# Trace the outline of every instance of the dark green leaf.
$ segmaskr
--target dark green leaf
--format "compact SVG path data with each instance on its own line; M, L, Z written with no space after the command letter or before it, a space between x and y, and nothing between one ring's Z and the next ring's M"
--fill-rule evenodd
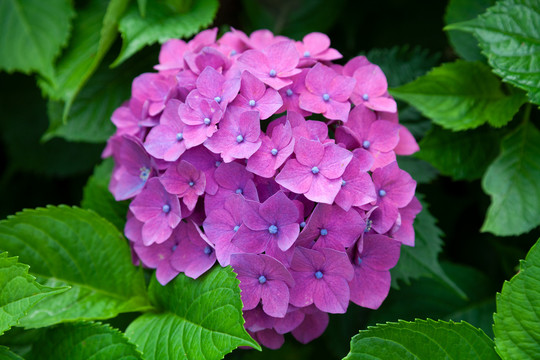
M487 212L486 218L481 230L502 236L518 235L526 232L540 225L540 133L533 124L526 122L503 140L501 153L488 168L482 180L482 186L485 192L491 196L491 204Z
M123 333L105 324L89 322L64 324L47 329L33 347L32 351L26 356L27 360L53 360L62 359L77 360L96 359L133 360L142 359L142 355L137 351L136 346L129 342Z
M410 280L424 276L430 277L444 284L460 296L465 297L463 291L445 274L438 261L438 255L441 250L442 241L440 237L443 232L436 226L435 219L429 212L426 203L422 201L423 210L417 216L414 223L415 235L415 247L402 246L400 258L398 264L391 270L392 278L392 286L398 288L398 280L403 280L406 284L410 284ZM417 195L420 199L422 197Z
M126 220L126 216L128 209L129 202L120 202L116 201L108 189L110 179L114 165L114 163L111 157L95 168L94 174L90 177L83 191L83 199L80 205L84 208L94 210L100 215L108 220L116 226L118 230L123 231Z
M349 360L358 359L413 359L424 360L455 359L480 360L499 359L493 347L493 341L481 330L476 328L465 322L459 323L418 319L413 322L400 321L396 323L381 324L362 331L351 340L351 351L345 359Z
M81 89L98 67L106 53L116 38L118 21L126 8L129 0L91 0L78 14L70 44L57 64L55 77L48 79L40 79L39 85L50 98L61 101L65 104L63 108L63 121L67 119L72 104Z
M144 314L133 322L126 330L126 334L133 343L137 344L147 360L184 358L191 359L219 359L239 346L250 346L260 350L260 346L251 338L243 327L242 306L238 281L231 267L223 268L216 266L196 281L180 273L173 281L165 286L160 285L153 276L149 289L152 302L163 312Z
M143 18L146 16L146 12L147 0L137 0L138 8L139 8L139 12L142 18Z
M488 7L493 5L496 1L492 0L451 0L449 2L444 16L445 24L449 24L466 21L474 18L485 11ZM463 59L470 61L485 61L485 57L481 54L477 39L470 34L454 30L450 30L447 32L448 38L454 49Z
M540 239L530 250L525 260L521 262L519 273L512 278L509 282L505 282L501 293L497 295L497 312L494 316L494 328L496 349L503 359L534 359L540 357L540 251Z
M442 129L436 125L431 131L427 133L420 143L420 152L416 156L427 161L434 166L444 175L450 176L455 180L473 180L481 178L488 166L496 157L499 153L500 149L499 145L503 135L502 132L485 126L472 130L458 133Z
M68 0L52 0L48 1L36 0L1 0L0 5L0 68L9 72L20 71L27 73L36 71L47 77L54 76L53 62L60 52L62 47L66 45L70 32L71 19L75 14Z
M412 82L391 90L391 94L398 98L406 101L420 110L424 115L429 117L436 123L444 127L455 131L475 128L487 122L492 125L498 127L502 126L509 122L525 101L525 97L518 93L510 95L504 93L499 79L492 74L488 66L478 62L457 61L457 62L444 64Z
M398 156L397 159L400 168L404 170L410 174L417 183L429 183L437 177L438 173L436 169L431 165L427 162L418 158L410 156Z
M117 66L145 46L153 44L157 42L162 43L172 38L180 38L192 36L212 22L216 14L219 4L217 0L194 0L192 6L188 12L182 13L173 7L164 2L160 2L156 0L148 0L146 8L146 16L142 18L136 4L132 5L120 21L119 28L122 35L123 43L122 49L120 54L113 65Z
M0 248L19 255L21 261L31 265L30 273L49 286L70 285L71 289L61 294L46 298L31 309L27 316L20 321L21 326L28 328L41 327L67 321L82 319L100 319L111 318L122 312L140 311L150 309L147 297L142 271L132 265L130 252L125 240L114 226L91 211L64 206L56 207L51 206L45 209L27 210L0 222Z
M45 297L61 293L67 290L67 287L58 288L54 288L43 286L35 281L35 277L28 274L29 266L18 262L17 257L8 257L7 251L0 254L0 335L13 326L18 324L19 320L26 315L29 309L30 309Z
M7 360L24 360L23 358L12 352L6 347L2 346L0 346L0 359Z
M503 80L526 90L531 101L540 105L540 59L538 55L540 51L540 3L536 0L504 0L499 1L476 19L448 26L447 29L454 30L454 29L472 32L478 39L481 47L495 73L501 76Z

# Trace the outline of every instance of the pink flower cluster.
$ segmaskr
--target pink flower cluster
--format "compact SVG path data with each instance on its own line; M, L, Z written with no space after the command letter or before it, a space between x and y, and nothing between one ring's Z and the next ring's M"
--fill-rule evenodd
M298 42L261 29L248 36L234 29L216 40L217 28L201 32L192 41L170 40L162 46L156 73L145 73L134 79L131 99L115 111L112 119L118 130L108 143L105 155L114 157L116 163L109 188L117 200L131 199L125 233L132 245L135 260L156 271L158 281L164 285L181 272L193 278L199 277L218 261L221 266L231 265L238 275L247 330L262 344L271 348L280 348L285 332L305 343L321 335L328 324L328 313L345 313L350 301L364 307L376 309L387 295L390 285L390 269L397 264L401 244L414 246L413 220L422 207L414 196L416 183L396 162L396 154L407 155L419 150L411 132L398 123L396 103L388 93L386 78L380 68L361 55L340 66L331 62L342 57L325 34L311 33Z

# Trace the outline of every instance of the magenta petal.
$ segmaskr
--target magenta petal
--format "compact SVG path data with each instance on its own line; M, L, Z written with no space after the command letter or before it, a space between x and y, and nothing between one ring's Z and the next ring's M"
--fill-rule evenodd
M249 229L246 225L241 225L236 234L233 238L232 241L233 244L244 252L253 253L260 253L264 252L266 248L268 243L271 239L271 235L269 233L266 229L261 231L256 231Z
M334 200L341 188L341 179L328 179L321 174L317 174L317 175L313 177L310 188L307 192L303 193L305 197L312 201L317 202L328 204L332 204Z
M280 226L279 230L278 247L283 251L287 251L294 243L298 237L299 233L299 224L295 223L291 223L293 224L289 224L282 226Z
M309 140L305 138L301 138L296 142L294 152L295 152L297 161L301 164L309 167L318 166L322 160L324 155L325 155L326 149L323 144L318 141L313 140Z
M304 321L294 330L292 331L292 335L300 342L305 344L322 335L328 325L329 321L329 317L327 313L318 310L311 313L305 315Z
M240 280L241 296L244 310L249 310L254 309L258 305L261 298L262 287L257 278L253 277L243 276L239 275L238 278ZM233 254L231 261L235 258Z
M402 125L399 125L399 141L397 145L394 150L396 154L401 155L410 155L418 151L419 151L419 147L414 137L407 128Z
M306 35L303 39L304 44L307 49L314 54L317 54L329 48L330 44L330 40L327 35L319 32L314 32Z
M177 276L180 273L172 267L168 260L166 261L161 261L156 270L156 277L159 283L164 286Z
M324 147L324 155L318 167L319 167L320 173L329 179L335 179L341 176L344 172L347 166L351 160L353 156L352 152L339 146L332 144L326 144Z
M391 276L389 271L379 271L373 270L368 267L364 267L360 266L355 268L355 276L349 284L350 288L350 300L360 306L372 309L378 309L388 294L390 287Z
M261 286L261 293L262 307L265 313L273 317L282 318L286 315L289 302L289 288L284 282L280 281L272 281L270 280Z
M278 184L284 187L289 190L299 194L306 193L311 188L311 184L314 177L312 172L310 168L301 164L295 159L289 159L285 164L284 168L281 171L276 177L275 179Z
M264 346L270 349L275 350L279 349L283 345L284 341L283 335L279 334L273 329L265 329L255 333L256 339Z
M350 292L348 282L343 277L337 276L323 275L323 279L319 280L315 289L314 302L317 308L325 312L332 313L345 313L349 304Z

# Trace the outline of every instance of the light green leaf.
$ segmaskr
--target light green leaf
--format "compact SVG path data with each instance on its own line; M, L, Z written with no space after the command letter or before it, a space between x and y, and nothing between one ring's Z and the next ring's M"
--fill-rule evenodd
M83 9L79 11L77 20L74 24L73 35L69 46L63 54L56 67L56 75L49 79L40 79L38 83L48 96L53 99L65 103L63 110L63 120L66 121L72 104L81 89L98 67L106 53L116 38L118 22L130 0L91 0Z
M147 0L137 0L137 4L138 6L139 12L142 18L143 18L146 16L146 12Z
M496 0L450 0L446 9L445 16L444 15L445 24L449 24L466 21L474 18L485 11L490 6L494 4ZM478 42L474 36L460 31L450 30L447 33L449 40L457 54L467 61L481 61L485 62L485 57L481 54Z
M130 343L124 334L106 324L95 323L91 322L81 322L77 323L64 324L49 328L33 346L32 350L26 357L27 360L55 360L60 359L79 360L94 359L135 360L142 359L142 356L134 344Z
M89 179L83 191L83 198L81 204L82 208L94 210L100 215L108 220L115 225L118 230L123 231L126 220L126 215L128 210L129 202L123 201L122 202L116 201L108 189L110 179L114 165L113 159L109 158L95 168L94 173Z
M480 231L486 231L501 236L520 235L540 225L540 131L533 125L526 121L503 140L501 153L488 168L482 180L482 186L485 192L491 196L491 204L488 209L485 221Z
M441 250L442 241L441 238L442 232L436 225L436 219L429 213L426 202L422 201L422 195L416 194L421 201L423 208L414 221L415 237L415 247L402 246L400 258L397 265L391 270L392 280L392 286L399 289L398 280L402 280L408 285L411 279L422 277L430 277L440 282L454 291L455 293L464 298L467 296L462 291L445 273L438 261L438 255Z
M540 239L530 250L525 260L521 262L519 273L503 285L502 292L497 295L497 312L494 316L494 327L496 350L503 359L535 359L540 357L540 247Z
M474 180L482 177L487 168L499 153L500 149L499 145L503 135L502 132L486 126L471 130L457 133L434 126L431 131L427 133L420 143L420 152L414 155L425 160L434 166L444 175L450 176L455 180Z
M481 47L495 73L502 77L504 81L508 82L527 91L531 101L540 105L540 43L540 3L536 0L505 0L499 1L476 19L465 22L449 25L447 29L468 31L473 33L479 41Z
M8 348L4 346L0 346L0 359L7 360L24 360L23 358L12 352Z
M29 266L18 262L17 257L8 257L7 251L0 254L0 335L13 326L18 324L19 320L26 315L29 310L40 301L46 297L66 291L68 287L54 288L43 286L35 281L35 277L28 274Z
M493 347L493 343L482 330L476 328L465 322L460 323L417 319L413 322L400 321L396 323L381 324L362 331L351 339L351 351L345 359L349 360L358 359L408 359L425 360L452 359L459 360L463 359L472 360L476 359L480 360L499 359Z
M69 0L50 0L46 1L38 0L1 0L0 5L0 70L15 71L30 73L36 71L47 77L54 76L53 62L69 39L71 19L75 14Z
M104 319L113 317L122 312L143 311L151 308L148 302L142 271L132 265L129 247L119 231L110 223L91 211L63 206L56 207L50 206L45 209L27 210L0 222L0 249L19 255L21 261L31 265L30 273L49 286L70 285L71 289L63 293L46 298L31 309L26 317L20 320L20 325L29 328L42 327L62 322L83 319Z
M126 334L133 343L137 344L147 360L160 359L219 359L239 346L250 346L260 350L260 346L249 336L243 326L244 321L242 317L239 283L231 267L223 268L216 266L203 276L195 280L189 278L183 274L179 274L174 280L165 286L160 285L154 276L150 284L149 290L152 301L162 312L145 314L133 321L126 330Z
M508 95L503 91L501 82L491 72L488 66L478 62L457 61L453 63L448 63L434 69L426 75L421 77L410 83L390 90L391 94L397 98L406 101L420 110L425 116L429 117L436 123L444 127L455 131L475 128L487 122L492 125L498 127L502 126L509 122L526 99L519 93Z
M156 0L147 0L146 15L143 19L135 3L132 5L120 21L119 28L122 35L123 43L122 49L120 54L113 64L113 66L117 66L145 46L153 44L157 42L162 43L172 38L185 38L193 35L203 28L211 24L217 12L219 4L217 0L194 0L192 6L188 12L182 13L173 7L169 6L166 2L160 2Z

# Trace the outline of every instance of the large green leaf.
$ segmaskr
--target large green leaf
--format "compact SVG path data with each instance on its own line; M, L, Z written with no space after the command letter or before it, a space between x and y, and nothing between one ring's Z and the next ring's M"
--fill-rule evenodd
M527 232L540 224L540 132L532 123L526 122L505 138L502 143L502 152L489 167L483 178L482 185L485 192L491 196L491 204L487 212L486 218L481 230L490 232L502 236L518 235Z
M23 358L12 352L6 347L2 346L0 346L0 359L7 360L24 360Z
M120 21L119 28L122 35L123 43L122 49L120 54L113 64L115 66L121 63L145 46L153 44L157 42L162 43L172 38L177 38L188 37L195 34L201 29L209 25L213 20L217 12L219 4L217 0L194 0L190 9L186 12L179 11L176 7L172 6L166 2L161 2L157 0L148 0L146 6L146 16L142 18L137 4L132 4L129 9Z
M444 15L445 24L449 24L466 21L474 18L485 11L490 6L494 4L496 0L450 0L446 9L445 16ZM460 31L452 30L447 31L448 38L454 49L463 59L470 61L485 61L485 57L481 54L478 42L474 36Z
M105 324L89 322L80 322L76 323L64 324L47 329L42 335L39 341L34 344L32 350L26 357L27 360L53 360L62 359L77 360L96 359L133 360L142 359L142 356L134 344L130 343L123 333Z
M123 201L116 201L108 189L110 179L114 165L113 159L109 158L95 168L94 173L89 179L83 191L83 198L81 204L82 208L91 209L114 224L122 232L126 221L126 216L128 209L129 202Z
M63 120L67 119L71 105L81 89L98 67L106 53L116 38L118 22L130 0L91 0L84 8L80 10L73 31L73 35L69 45L56 66L56 73L54 77L49 79L40 79L39 85L50 98L66 103L63 112Z
M476 359L480 360L499 359L493 347L493 341L481 330L476 328L465 322L459 323L418 319L413 322L400 321L396 323L383 324L368 328L352 338L351 343L351 351L345 359L349 360L358 359L386 359L390 360L401 359L433 360L452 359L459 360L464 359L471 360Z
M485 126L475 129L458 133L442 129L436 125L431 131L427 133L420 143L420 152L416 156L427 161L434 166L444 175L450 176L455 180L473 180L481 178L490 163L496 158L500 151L499 144L503 135L501 131Z
M476 327L480 328L489 336L493 337L493 314L495 310L495 291L500 286L498 282L479 271L473 268L452 263L442 262L442 267L447 275L464 291L468 299L461 298L453 291L436 280L425 277L413 280L409 286L403 286L398 290L391 290L388 297L377 311L370 312L368 324L373 325L390 321L396 321L400 320L413 321L417 318L431 318L456 321L466 321Z
M44 284L49 286L70 285L71 289L63 293L46 298L32 308L26 317L20 320L20 324L27 328L42 327L62 322L83 319L100 319L111 318L122 312L139 311L150 309L147 296L142 271L132 265L130 252L125 240L115 227L92 211L64 206L56 207L49 206L45 209L27 210L0 222L0 249L19 255L21 261L31 265L30 273L43 280Z
M129 325L125 333L133 343L137 344L147 360L160 359L220 359L238 346L250 346L260 350L260 346L249 336L243 326L242 307L238 282L232 269L216 266L207 273L196 280L189 278L183 274L179 274L173 281L165 286L160 285L153 276L149 289L152 301L162 312L144 314Z
M428 211L426 202L421 201L423 208L416 218L414 223L415 235L415 247L402 246L400 258L398 264L391 270L392 278L392 286L399 289L398 280L402 280L408 285L411 279L422 277L430 277L444 284L462 297L466 297L462 290L445 274L438 261L438 255L441 250L441 246L442 242L441 238L442 232L436 225L436 220Z
M7 257L7 251L0 254L0 336L12 326L18 324L19 319L25 316L29 309L30 309L45 297L61 293L67 290L67 287L58 288L54 288L43 286L35 281L35 277L28 274L29 266L18 262L17 257Z
M525 260L521 262L519 273L503 285L502 292L497 295L497 312L494 316L494 327L496 350L504 359L533 359L540 358L540 247L540 239L530 250Z
M540 3L536 0L505 0L499 1L476 19L448 26L447 28L468 31L472 32L478 39L481 47L495 73L501 76L503 80L526 90L531 101L540 105L540 43Z
M435 179L438 175L438 171L431 165L427 162L421 159L411 156L397 156L397 161L399 165L400 169L404 170L410 174L418 184L428 183Z
M408 102L420 110L425 116L429 117L436 123L444 127L455 131L475 128L487 122L494 126L499 127L508 123L526 100L522 94L517 93L508 95L503 91L501 82L491 72L488 66L478 62L457 61L453 63L446 63L412 82L390 90L391 94L397 98Z
M28 73L36 71L47 77L54 76L53 62L60 52L62 47L66 45L70 32L71 18L75 15L69 0L63 0L1 0L0 5L0 70L17 71Z

